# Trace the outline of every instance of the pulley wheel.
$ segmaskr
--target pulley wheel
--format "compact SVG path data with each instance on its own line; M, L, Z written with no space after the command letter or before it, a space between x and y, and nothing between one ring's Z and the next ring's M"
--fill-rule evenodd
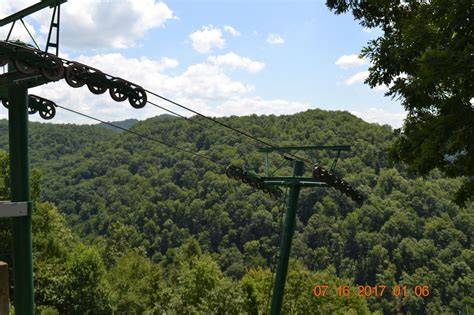
M244 176L243 171L239 166L235 171L234 178L236 179L240 179Z
M55 81L59 80L63 78L65 72L64 67L61 60L57 57L52 55L47 54L44 60L47 64L49 66L45 68L41 68L41 72L45 78L51 81Z
M46 120L52 119L55 115L56 112L55 107L53 104L48 102L49 103L44 104L46 108L45 109L44 111L42 110L39 111L39 115L42 116L40 117Z
M17 70L22 73L25 74L31 74L35 73L38 69L37 68L26 61L17 59L15 59L14 62L14 64Z
M30 106L28 106L28 114L30 115L34 114L38 111L37 109Z
M2 103L4 107L8 109L9 108L9 104L8 100L2 100Z
M105 93L107 90L107 86L101 83L92 83L90 82L86 84L88 88L92 93L97 95Z
M124 80L120 79L113 79L112 82L112 87L109 88L109 93L112 99L117 102L121 102L126 100L127 98L127 93L126 95L127 88L126 83Z
M68 66L65 71L65 79L66 81L71 87L76 88L82 87L85 83L79 76L87 71L85 66L75 62L68 65Z
M132 93L129 96L129 102L131 106L138 109L138 108L142 108L146 105L147 101L147 97L146 93L143 88L139 87L138 87L134 89L133 89Z

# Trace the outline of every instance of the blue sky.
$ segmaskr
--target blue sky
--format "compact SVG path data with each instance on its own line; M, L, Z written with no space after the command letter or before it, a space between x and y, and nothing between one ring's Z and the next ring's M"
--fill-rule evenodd
M111 74L128 79L211 116L258 114L288 114L312 108L349 111L368 121L400 127L405 112L399 103L384 96L385 87L373 89L362 83L367 74L369 62L356 58L362 47L380 34L377 30L365 30L349 15L335 15L327 9L323 1L284 1L280 0L232 1L170 1L158 2L151 0L121 1L69 0L62 8L61 55L67 59L80 61ZM115 120L133 117L141 119L161 114L154 108L134 109L125 103L114 103L108 95L94 96L86 88L72 89L62 81L33 89L35 94L42 95L62 105L108 120ZM44 10L26 20L40 44L44 48L51 11ZM33 0L10 1L1 0L0 17L37 2ZM79 117L59 112L54 122L92 123ZM13 36L25 38L23 30L17 25ZM7 30L5 26L0 33L4 39ZM7 111L1 110L0 116L5 117Z

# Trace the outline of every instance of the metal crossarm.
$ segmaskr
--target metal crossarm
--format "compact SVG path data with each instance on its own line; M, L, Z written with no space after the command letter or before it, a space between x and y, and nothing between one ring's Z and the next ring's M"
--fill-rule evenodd
M276 186L290 186L296 184L300 185L304 187L327 187L327 184L319 180L313 179L315 178L299 177L261 177L261 180L265 182L266 184Z
M67 0L42 0L42 1L22 10L0 20L0 27L16 21L34 13L40 10L49 6L49 7L53 7L60 4L67 2Z
M58 3L54 8L52 16L46 45L45 52L48 52L49 47L55 48L55 55L58 56L59 51L59 47L60 15L60 3ZM54 28L56 31L55 42L52 42L52 34Z

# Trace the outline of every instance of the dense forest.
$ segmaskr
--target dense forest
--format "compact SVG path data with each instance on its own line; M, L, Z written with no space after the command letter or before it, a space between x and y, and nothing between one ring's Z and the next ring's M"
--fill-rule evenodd
M100 126L59 125L30 123L31 160L33 169L32 183L35 206L33 221L34 263L37 309L41 314L143 314L262 314L267 312L283 211L286 203L225 176L225 166L231 163L259 174L264 173L264 160L258 143L196 117L192 118L196 123L168 116L159 116L142 122L128 121L123 126L158 140L207 156L209 160L193 156L125 132L119 132ZM461 178L447 179L437 169L421 179L387 158L387 148L395 141L391 127L367 123L346 112L309 111L287 116L253 116L218 118L223 122L279 146L288 145L352 145L352 151L342 154L335 170L367 197L362 208L332 188L306 188L302 190L283 309L285 314L466 314L474 312L474 247L474 206L472 202L461 208L452 201L462 182ZM408 292L397 297L390 293L379 297L338 296L335 289L340 285L381 285L406 287ZM0 169L2 178L1 195L8 198L8 121L2 120L0 126ZM272 174L286 176L291 174L292 163L273 153L270 166ZM0 259L10 260L8 221L2 220L0 231ZM335 157L333 152L317 151L304 157L329 168ZM325 297L314 297L313 290L316 284L331 284ZM429 287L428 296L415 296L415 286ZM312 164L306 163L305 176L311 176Z

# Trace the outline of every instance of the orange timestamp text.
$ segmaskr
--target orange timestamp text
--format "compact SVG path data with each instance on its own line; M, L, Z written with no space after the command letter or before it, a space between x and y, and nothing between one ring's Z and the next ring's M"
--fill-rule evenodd
M324 284L318 284L314 286L313 291L314 296L318 298L334 294L340 297L351 297L355 296L362 297L381 297L390 295L396 297L402 297L412 295L419 297L426 297L430 295L429 285L417 285L412 288L405 286L395 285L390 287L386 285L377 285L373 286L367 285L362 285L352 286L348 285L332 286Z

